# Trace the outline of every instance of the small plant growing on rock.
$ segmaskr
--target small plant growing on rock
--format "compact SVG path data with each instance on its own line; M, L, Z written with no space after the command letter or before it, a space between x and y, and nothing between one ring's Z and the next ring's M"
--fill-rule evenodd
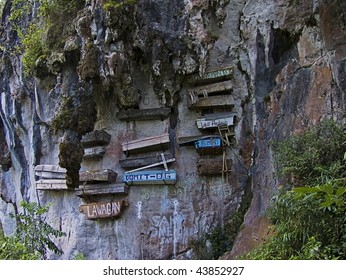
M23 201L20 205L23 207L23 212L12 216L17 220L17 228L13 236L0 238L0 259L6 259L10 260L17 259L27 260L32 259L46 259L48 250L54 253L59 255L63 253L54 242L52 239L67 235L63 232L55 229L45 221L44 215L48 212L49 208L48 206L42 207L33 202L28 203Z

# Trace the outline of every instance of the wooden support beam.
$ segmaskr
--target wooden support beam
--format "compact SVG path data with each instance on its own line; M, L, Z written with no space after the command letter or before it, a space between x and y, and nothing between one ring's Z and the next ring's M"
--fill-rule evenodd
M136 120L140 121L143 120L153 120L157 119L162 120L166 119L169 115L171 110L172 109L164 107L162 108L140 109L132 109L125 111L120 111L115 115L121 120L131 121Z

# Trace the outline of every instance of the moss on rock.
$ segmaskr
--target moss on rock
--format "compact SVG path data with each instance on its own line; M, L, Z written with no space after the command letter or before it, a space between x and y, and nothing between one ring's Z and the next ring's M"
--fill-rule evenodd
M66 173L66 183L69 188L77 188L79 184L79 172L81 165L82 160L84 153L83 147L80 142L76 139L77 140L64 141L59 144L59 165L67 170Z

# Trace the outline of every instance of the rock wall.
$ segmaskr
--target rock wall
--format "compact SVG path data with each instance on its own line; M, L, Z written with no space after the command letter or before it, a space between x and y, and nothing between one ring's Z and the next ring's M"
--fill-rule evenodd
M46 57L37 59L34 76L23 76L22 56L12 51L21 41L10 20L11 1L6 1L2 18L1 49L0 166L1 193L0 208L0 221L5 233L12 234L16 222L10 218L9 213L20 211L19 202L25 200L51 205L47 220L68 235L56 241L65 253L61 256L50 255L49 258L69 259L81 252L89 259L187 259L203 257L199 255L195 244L217 228L237 234L240 224L235 218L244 216L244 229L239 233L232 251L226 258L231 258L257 244L265 232L265 221L262 217L280 183L272 162L271 141L282 139L330 116L342 123L344 110L345 6L341 1L249 1L245 0L203 1L178 0L172 1L125 1L116 7L105 7L106 1L79 1L68 31L62 31L59 42ZM130 185L128 193L76 196L83 186L79 181L79 172L109 169L118 173L117 181L111 185L123 186L122 176L127 170L122 163L128 159L156 155L160 158L160 152L176 159L167 167L177 172L176 184L160 184ZM230 172L207 176L201 175L197 162L217 159L222 164L224 155L204 155L197 152L193 141L187 142L187 137L206 135L219 133L217 129L198 129L196 119L212 113L234 115L232 146L223 146L225 162L232 163ZM37 188L38 177L34 168L39 165L54 165L66 168L66 183L61 190L44 190ZM89 220L79 210L80 205L125 200L128 204L120 217ZM97 158L87 159L83 141L89 132L101 130L107 132L111 137ZM165 134L169 135L169 146L132 152L124 150L122 145L140 139ZM223 96L223 106L202 108L192 104L194 93L204 102L217 93ZM156 108L165 109L165 113L159 117L137 118L134 113ZM205 94L206 88L214 88L209 96ZM54 41L54 29L47 38ZM232 105L225 106L230 95ZM233 74L219 74L225 69ZM228 89L214 90L221 85ZM153 169L163 170L163 164Z

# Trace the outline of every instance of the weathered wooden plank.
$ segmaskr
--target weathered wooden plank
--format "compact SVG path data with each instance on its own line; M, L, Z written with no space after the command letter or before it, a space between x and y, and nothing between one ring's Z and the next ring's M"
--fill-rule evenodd
M198 159L197 162L197 166L198 174L201 175L205 176L216 175L222 175L223 165L223 161L222 157L218 157L220 158L204 159ZM230 172L232 164L232 161L229 159L226 160L227 166L227 171Z
M188 136L178 137L178 142L179 146L194 146L196 141L204 139L213 138L219 136L217 135L195 135L193 136Z
M91 147L108 145L110 141L111 137L112 136L105 131L103 130L96 130L89 133L84 136L83 137L81 141L82 145L86 148Z
M45 165L39 165L35 166L34 171L35 169L35 175L41 178L46 179L65 179L66 171L66 169L61 167L57 165L49 165L43 164Z
M199 109L203 109L222 108L229 109L234 107L234 98L230 95L215 95L217 96L212 96L204 98L199 99L197 102L190 105L190 108L195 109L193 108Z
M220 80L227 80L232 78L233 76L233 68L231 67L226 67L228 68L217 69L206 72L204 75L195 74L188 77L186 81L187 83L192 84L203 83L210 82L208 83L214 82Z
M202 139L195 142L195 144L196 150L199 155L204 155L213 154L217 155L222 153L223 150L221 138L219 137L213 137L206 139Z
M76 189L76 195L83 198L84 197L92 196L105 195L124 195L128 194L128 189L130 188L124 184L95 184L90 185L88 184L84 186L80 186L80 188Z
M146 171L140 171L128 173L124 173L123 176L123 182L129 185L166 185L175 184L176 180L176 171L174 170L167 170L169 171L161 170L148 170Z
M85 215L87 219L92 219L111 218L115 218L120 217L123 212L124 208L124 207L128 205L127 201L123 200L119 201L103 202L96 203L92 203L84 205L79 206L79 211Z
M99 147L85 148L84 151L83 159L99 159L103 157L106 151L106 148L101 146L102 147Z
M103 170L98 170L84 171L79 173L79 181L82 182L91 182L89 183L96 182L113 182L115 181L117 177L117 173L114 171L109 169L105 169Z
M234 123L235 115L230 113L219 113L217 114L207 114L202 117L196 119L197 127L201 129L216 128L221 125L231 126L235 124Z
M169 134L163 134L163 135L148 137L140 139L133 140L122 143L122 148L123 152L128 153L132 151L136 151L157 149L165 147L169 144L170 140L169 138Z
M55 180L47 179L43 179L36 181L36 189L39 190L75 190L72 188L68 188L66 184L66 180L59 179Z
M122 159L119 160L120 166L125 169L129 169L138 168L144 166L150 165L159 162L161 159L161 155L159 154L155 155L150 155L141 157L137 157ZM167 153L164 153L165 158L168 160L172 159L173 158L171 154Z
M214 94L220 92L224 92L228 91L230 94L233 87L231 81L225 81L223 82L215 83L201 86L195 87L188 90L190 96L203 97L207 96L207 95L212 93Z
M151 120L158 119L162 120L166 119L169 115L171 110L172 109L164 107L162 108L141 109L133 109L125 111L121 111L116 114L117 118L121 120L131 121L132 120Z

